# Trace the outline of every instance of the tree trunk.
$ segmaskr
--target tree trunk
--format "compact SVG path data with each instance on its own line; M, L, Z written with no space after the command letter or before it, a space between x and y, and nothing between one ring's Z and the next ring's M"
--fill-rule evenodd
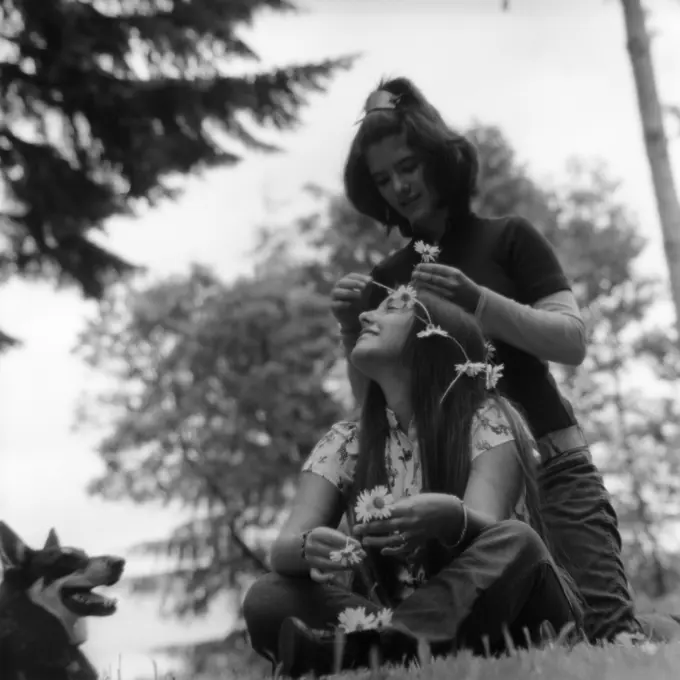
M658 213L663 235L664 248L668 265L672 296L676 311L676 325L680 343L680 205L674 181L663 117L662 108L659 98L650 48L650 39L645 24L645 17L641 0L621 0L624 12L627 41L627 45L633 72L647 155L650 166Z

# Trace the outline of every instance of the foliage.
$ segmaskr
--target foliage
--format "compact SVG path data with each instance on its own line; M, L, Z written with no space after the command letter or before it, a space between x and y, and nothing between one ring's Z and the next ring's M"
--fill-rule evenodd
M183 588L177 611L202 612L213 597L253 567L264 568L264 549L256 543L249 546L243 537L252 526L264 529L275 524L292 478L327 424L340 416L338 406L325 394L324 378L334 358L333 328L325 299L308 286L296 270L254 281L245 280L226 287L208 271L196 266L187 279L176 278L123 297L112 296L103 308L99 322L83 338L84 355L91 364L109 368L120 384L109 404L116 414L116 427L100 448L108 472L90 490L109 499L128 497L140 503L158 499L183 504L192 511L187 523L178 528L171 540L145 545L145 551L168 553L177 557L182 568L165 578Z
M296 126L306 93L321 91L331 75L353 61L346 58L265 71L256 68L258 56L239 34L261 11L286 12L294 7L286 0L196 0L189 2L102 0L0 0L0 184L5 198L0 213L0 281L14 275L49 278L78 285L87 296L99 299L109 281L132 270L132 265L104 247L91 235L115 215L131 215L141 202L151 204L178 194L177 176L238 162L247 150L273 151L276 147L263 134L264 129L288 130Z

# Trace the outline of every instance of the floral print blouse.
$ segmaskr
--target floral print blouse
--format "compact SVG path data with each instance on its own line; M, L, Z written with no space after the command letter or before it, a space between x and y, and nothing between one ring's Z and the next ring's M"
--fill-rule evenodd
M303 465L302 470L316 474L326 479L339 489L347 500L352 485L358 452L358 422L337 422L318 443ZM413 423L406 434L400 427L394 413L387 408L387 418L390 430L385 453L389 490L395 500L420 493L422 488L421 468L416 434ZM482 453L514 439L509 423L495 403L488 401L479 410L472 422L470 454L472 461ZM404 587L399 595L400 600L425 579L424 574L413 573L407 561L400 566L400 581ZM514 515L520 518L525 514L521 500Z

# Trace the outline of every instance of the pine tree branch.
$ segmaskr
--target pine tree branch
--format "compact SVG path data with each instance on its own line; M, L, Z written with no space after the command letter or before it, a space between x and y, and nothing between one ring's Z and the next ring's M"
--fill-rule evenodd
M229 504L228 500L219 486L211 476L206 473L198 462L193 460L188 447L181 433L179 433L178 439L184 461L191 467L195 474L204 484L212 495L218 498L226 508ZM246 543L241 537L235 526L235 522L233 519L226 522L232 539L236 544L245 556L255 564L257 568L266 573L270 571L269 567L265 563Z

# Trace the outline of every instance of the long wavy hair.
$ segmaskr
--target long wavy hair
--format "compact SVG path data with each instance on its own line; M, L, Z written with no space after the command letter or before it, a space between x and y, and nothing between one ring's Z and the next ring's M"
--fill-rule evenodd
M369 147L391 136L405 134L407 142L424 164L426 180L448 211L449 224L454 224L457 219L469 215L473 198L476 193L479 170L479 159L474 145L448 126L438 111L408 78L397 78L380 82L378 88L400 97L395 110L378 110L368 113L361 122L351 145L344 169L344 182L346 195L356 210L384 224L389 231L395 225L406 238L412 237L412 230L408 220L391 208L381 195L370 174L366 161L366 152Z
M419 292L418 299L427 310L427 316L417 304L413 323L404 348L402 360L411 371L410 394L422 472L422 491L452 494L462 498L468 483L471 467L470 444L474 415L488 400L498 407L509 423L515 440L517 456L523 475L528 522L546 544L560 569L567 595L577 616L583 611L575 585L561 565L561 557L554 551L541 511L541 499L536 474L535 441L518 409L496 391L487 391L484 379L461 376L447 393L448 388L457 375L455 366L466 361L483 362L487 360L487 348L480 328L474 317L459 307L427 292ZM389 433L385 397L379 384L371 380L362 409L359 432L359 452L350 499L352 509L361 490L388 484L385 451ZM396 585L396 575L387 558L377 550L369 550L369 560L378 589L387 605ZM452 555L436 541L430 541L423 551L422 565L431 575L443 568ZM418 339L417 334L424 329L429 320L457 340L435 335Z

